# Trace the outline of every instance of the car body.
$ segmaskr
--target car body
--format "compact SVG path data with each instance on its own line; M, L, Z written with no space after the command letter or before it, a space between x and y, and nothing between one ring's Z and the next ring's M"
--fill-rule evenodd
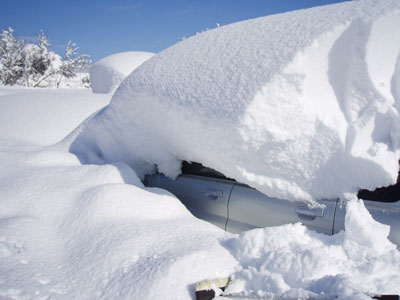
M338 199L327 199L319 201L326 207L322 208L310 208L303 202L291 202L286 200L270 197L246 185L237 182L212 169L205 167L198 163L190 163L184 162L181 175L174 180L158 173L146 176L145 185L152 187L159 187L169 191L173 194L197 217L212 223L229 232L238 233L257 227L267 227L300 222L312 230L328 234L333 234L343 230L346 211L346 202ZM375 220L391 226L389 239L400 247L400 206L398 184L387 191L383 188L374 192L364 191L359 193L369 211Z

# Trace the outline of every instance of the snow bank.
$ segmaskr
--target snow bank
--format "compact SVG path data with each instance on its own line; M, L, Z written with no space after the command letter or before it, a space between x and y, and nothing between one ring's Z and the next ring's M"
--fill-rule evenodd
M152 164L156 164L161 172L173 178L179 174L181 160L200 162L271 196L314 203L315 199L340 196L346 192L354 192L359 188L373 188L394 183L397 177L399 152L399 93L400 5L398 0L366 1L349 2L304 10L245 21L215 29L185 40L162 52L131 74L120 86L113 97L110 106L91 121L72 146L72 151L86 156L89 150L105 161L123 161L133 166L140 176L152 170Z
M0 140L6 140L11 139L26 143L30 143L44 145L49 145L57 142L62 139L90 115L109 103L110 99L110 95L94 95L88 90L51 90L20 88L0 88Z
M111 55L104 58L95 63L89 70L92 90L95 93L112 93L126 77L134 70L148 59L155 55L155 53L135 51L131 51L129 52L124 52Z
M167 192L157 189L144 189L136 175L126 164L102 165L81 165L76 156L49 148L21 147L15 144L7 145L0 143L0 299L194 299L194 287L196 282L204 279L229 276L237 262L219 241L227 237L223 231L203 221L194 218L178 200Z
M226 244L240 264L232 277L233 279L225 293L230 294L236 294L249 297L255 296L271 299L333 299L338 297L342 299L372 299L366 295L391 294L400 294L400 279L398 275L400 268L400 252L396 250L396 246L387 239L391 227L375 222L361 201L353 200L348 203L345 223L346 231L333 236L327 236L308 230L299 223L273 228L257 229L243 233L240 237L229 240Z

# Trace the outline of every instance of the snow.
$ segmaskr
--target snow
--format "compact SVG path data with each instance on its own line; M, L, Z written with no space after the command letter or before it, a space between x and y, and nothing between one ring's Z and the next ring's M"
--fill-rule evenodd
M53 144L62 139L76 127L85 119L109 103L111 95L93 95L90 90L85 90L67 89L63 90L16 88L1 88L0 93L0 139L11 139L39 145L48 145Z
M109 101L109 95L94 95L81 89L47 90L6 88L0 89L1 103L6 103L1 110L4 116L14 116L12 124L7 124L7 119L0 125L3 130L0 144L0 298L15 299L159 299L166 295L168 299L190 299L194 294L195 283L206 278L224 277L233 272L236 261L219 242L229 235L208 223L194 218L178 200L167 192L159 189L145 189L133 170L123 163L100 165L82 165L76 156L63 150L59 143L47 145L58 141L66 131L73 131L76 122L81 122ZM55 133L50 136L46 128L51 128Z
M153 170L154 163L161 172L173 178L179 174L181 160L200 162L230 177L254 187L270 196L315 204L315 199L341 197L346 193L354 193L360 188L373 188L394 183L397 177L399 153L399 100L398 96L400 39L398 32L400 25L400 2L395 0L373 1L367 0L349 2L249 20L211 30L180 42L157 55L129 75L113 96L111 104L87 125L72 146L73 153L87 155L88 148L105 162L123 161L132 166L140 177Z
M104 58L95 63L89 70L92 90L95 93L112 93L127 76L134 70L150 58L155 55L154 53L139 51L130 51L128 52L123 52L111 55Z
M397 169L398 144L399 49L393 46L398 39L391 27L399 20L398 4L392 1L367 1L352 2L252 20L219 28L186 40L156 56L135 71L120 85L109 106L105 107L111 95L93 95L88 91L72 89L66 90L0 89L0 299L194 299L195 282L233 275L226 292L236 297L265 298L365 299L374 294L400 294L400 253L388 239L389 227L373 220L361 201L348 194L345 230L331 237L311 231L299 224L256 229L235 236L193 217L174 195L160 189L144 187L139 178L156 163L159 169L172 176L178 174L181 159L198 161L272 193L305 200L344 192L361 183L365 186L391 182ZM277 37L282 33L288 34L294 44ZM376 57L383 50L385 58ZM270 151L276 154L272 160Z
M144 188L134 171L124 163L97 165L82 165L77 156L59 149L59 145L42 147L2 140L0 147L0 297L7 299L194 299L194 287L196 282L206 279L223 278L232 274L232 280L226 292L232 295L244 297L285 298L346 299L368 299L366 295L381 293L399 294L400 252L387 239L389 228L372 220L361 201L349 201L346 219L346 231L331 237L313 232L298 224L248 231L239 236L226 233L210 224L194 218L176 198L167 192L156 188Z
M194 283L208 277L228 276L236 262L227 250L221 246L219 240L224 237L225 233L209 224L194 218L176 198L161 190L145 190L133 171L124 164L106 165L81 165L76 156L49 148L28 148L15 145L1 146L0 159L0 213L0 296L9 299L114 299L160 299L167 295L167 299L190 299L194 292Z

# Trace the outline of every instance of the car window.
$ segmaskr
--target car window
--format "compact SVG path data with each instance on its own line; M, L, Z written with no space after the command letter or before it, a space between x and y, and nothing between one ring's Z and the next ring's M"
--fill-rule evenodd
M385 202L395 202L399 200L400 200L400 186L399 177L398 175L397 183L388 187L384 187L378 188L373 191L367 190L364 189L359 191L357 195L359 199L376 201Z
M219 172L213 169L206 167L199 163L194 162L190 163L189 163L185 161L182 164L182 174L186 174L193 175L208 177L233 181L235 181L234 179L228 178L226 176Z

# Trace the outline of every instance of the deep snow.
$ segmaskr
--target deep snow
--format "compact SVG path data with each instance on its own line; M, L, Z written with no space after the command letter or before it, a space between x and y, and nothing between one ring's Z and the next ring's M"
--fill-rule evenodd
M220 245L220 240L225 236L224 232L205 222L194 218L176 198L161 190L145 190L134 172L124 164L98 166L94 165L82 165L73 154L55 151L50 148L27 148L12 144L0 146L0 296L10 299L188 299L193 295L195 282L208 277L212 278L230 275L236 262L227 249Z
M211 30L183 41L158 54L134 71L120 86L112 98L111 105L88 123L71 147L72 152L88 157L87 152L91 149L93 161L124 161L133 167L139 176L152 171L154 163L160 171L171 177L179 175L181 160L196 161L249 185L271 196L314 203L318 198L341 197L346 193L354 193L360 188L373 188L395 183L398 171L400 118L398 113L399 101L400 3L396 0L349 2L287 13L241 22Z
M128 51L114 54L101 59L92 66L89 71L92 91L95 93L112 93L129 74L148 59L155 55L154 53L139 51Z

